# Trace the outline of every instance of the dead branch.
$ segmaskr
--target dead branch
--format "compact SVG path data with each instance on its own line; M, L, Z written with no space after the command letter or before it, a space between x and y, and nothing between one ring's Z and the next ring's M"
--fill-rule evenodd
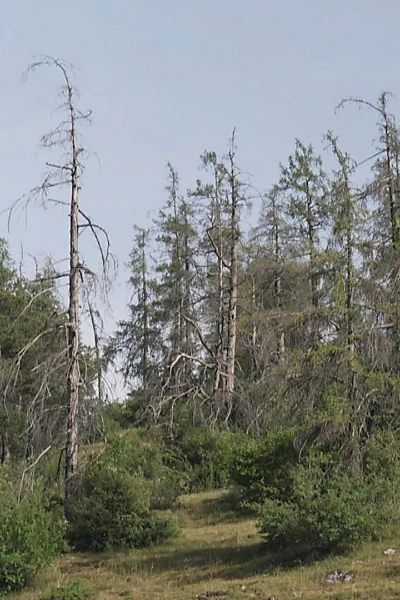
M204 348L209 354L212 358L215 358L214 352L212 350L205 341L201 331L199 327L193 320L182 313L180 313L180 316L192 326L196 332L198 337L201 344Z
M33 463L26 467L23 472L20 483L18 495L18 503L22 502L21 501L23 485L26 474L32 469L34 469L43 456L51 449L52 445L50 445L44 450L43 450Z

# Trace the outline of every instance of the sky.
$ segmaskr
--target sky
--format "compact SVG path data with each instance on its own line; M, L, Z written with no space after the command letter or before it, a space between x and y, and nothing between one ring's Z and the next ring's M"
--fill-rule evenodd
M71 62L75 69L74 81L80 92L79 107L92 110L92 124L83 131L85 146L91 153L86 165L80 202L83 209L109 232L113 252L119 262L119 273L110 296L110 307L105 312L106 333L112 333L116 321L125 317L129 295L126 264L132 245L134 225L147 226L165 201L166 165L169 160L179 172L183 191L193 186L199 176L199 156L205 149L224 154L235 126L238 163L261 192L276 182L280 164L293 152L295 138L323 150L322 135L331 129L340 136L341 146L360 162L376 136L375 114L353 108L335 113L335 107L343 97L360 97L374 102L383 91L393 92L392 111L396 114L400 95L400 38L398 31L400 8L397 0L201 0L17 0L0 8L0 70L2 77L0 100L0 159L1 195L0 210L5 211L12 203L40 182L48 158L58 159L40 149L40 138L60 121L57 92L62 82L57 72L44 68L22 83L21 76L35 54L45 54ZM12 255L29 273L48 256L61 261L68 253L68 212L57 207L31 206L27 214L16 214L8 231L6 212L0 212L0 235L9 240ZM89 240L81 239L87 265L99 265ZM89 329L85 329L85 340L90 341Z

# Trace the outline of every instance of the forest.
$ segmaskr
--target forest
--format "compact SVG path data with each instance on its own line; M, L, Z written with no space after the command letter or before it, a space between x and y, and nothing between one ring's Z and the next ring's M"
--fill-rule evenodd
M81 146L81 128L92 114L82 111L71 66L50 57L40 57L28 68L27 77L46 67L62 85L61 98L63 114L59 125L40 140L49 157L44 177L2 214L10 223L18 211L65 208L70 229L68 267L60 272L58 262L37 263L35 276L27 276L10 253L7 238L0 245L0 356L2 401L0 405L0 594L13 594L30 587L55 561L73 556L106 556L110 551L124 555L142 548L164 548L183 536L179 510L199 494L209 493L235 519L252 519L260 539L256 557L274 556L273 562L285 568L345 556L371 542L393 540L399 535L400 451L400 131L392 111L396 103L387 91L375 99L339 98L337 110L353 111L354 119L376 122L376 133L360 162L355 161L332 130L324 134L321 156L309 141L294 139L292 155L278 158L280 178L258 190L240 166L240 136L233 128L219 150L204 150L199 157L199 177L187 191L180 187L179 165L168 164L164 198L149 227L135 223L130 257L115 257L106 225L85 211L86 150ZM114 278L116 259L129 264L130 303L111 335L103 336L102 311ZM82 237L90 235L98 251L100 272L88 265L80 246ZM42 598L64 600L92 597L73 584ZM115 398L107 374L117 373L126 388L126 398ZM94 341L83 343L82 319L89 321Z

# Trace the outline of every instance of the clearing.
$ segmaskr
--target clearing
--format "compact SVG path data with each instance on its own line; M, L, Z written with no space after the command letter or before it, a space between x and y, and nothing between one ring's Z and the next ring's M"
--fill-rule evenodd
M98 555L76 554L61 557L55 566L38 577L35 587L7 597L16 600L39 600L56 587L80 580L88 591L87 599L106 600L121 598L136 600L172 600L243 599L258 598L262 600L296 598L315 600L326 598L333 600L356 599L374 599L379 600L400 599L400 552L386 557L384 550L390 547L396 548L396 540L369 544L353 555L328 559L312 565L283 569L273 555L268 555L263 548L254 520L237 518L225 505L222 492L209 492L182 497L176 512L184 531L180 537L156 548ZM353 572L354 577L350 582L330 583L324 580L324 575L336 569Z

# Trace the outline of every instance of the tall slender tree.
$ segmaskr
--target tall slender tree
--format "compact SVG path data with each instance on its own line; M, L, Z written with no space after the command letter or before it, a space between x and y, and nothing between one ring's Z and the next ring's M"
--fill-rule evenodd
M154 277L150 263L151 248L150 243L150 231L139 227L135 227L134 243L130 256L129 268L131 272L129 282L132 296L128 309L128 319L119 321L117 331L110 339L106 353L108 360L113 360L118 356L122 358L122 372L125 382L135 390L142 390L146 399L153 388L154 378L161 377L160 364L164 356L164 348L162 332L162 325L158 318L158 283Z
M205 299L210 298L209 302L203 302L204 312L203 334L202 338L212 359L212 395L215 412L218 419L228 420L232 412L236 375L237 317L240 253L242 234L240 229L241 213L246 202L245 193L245 186L240 177L240 172L236 160L235 135L233 131L230 148L226 157L220 161L214 152L205 152L201 158L203 167L209 175L210 180L207 184L199 180L196 189L192 194L201 203L204 216L202 220L203 237L202 248L206 272Z
M82 209L80 203L81 179L83 168L82 162L85 152L80 142L78 128L81 123L90 120L91 111L83 112L76 105L77 94L72 82L72 67L60 60L45 55L34 61L27 70L26 75L42 67L55 68L61 76L63 84L61 89L62 103L61 108L65 114L65 119L53 130L42 137L43 148L52 149L59 146L63 151L63 159L59 162L47 162L48 172L41 184L33 189L28 196L26 204L38 198L45 203L50 202L67 205L69 209L69 269L67 273L53 273L52 279L68 278L68 321L67 326L68 350L67 399L66 440L65 453L65 513L69 516L75 488L75 477L78 466L78 417L81 375L79 366L80 344L79 338L80 322L80 282L87 278L93 280L94 274L84 263L79 247L80 233L89 230L93 235L100 253L105 273L110 259L108 235L104 229L92 221ZM66 187L69 191L69 200L54 199L51 195L55 190Z
M318 309L321 302L321 293L323 253L323 248L321 244L321 235L329 226L329 212L327 202L327 177L323 170L321 157L316 155L312 146L306 146L296 139L295 153L289 157L287 166L281 165L281 175L278 186L288 197L288 213L292 222L292 228L298 243L299 257L306 260L308 265L308 279L310 291L310 297L311 335L314 341L318 340L320 327Z

